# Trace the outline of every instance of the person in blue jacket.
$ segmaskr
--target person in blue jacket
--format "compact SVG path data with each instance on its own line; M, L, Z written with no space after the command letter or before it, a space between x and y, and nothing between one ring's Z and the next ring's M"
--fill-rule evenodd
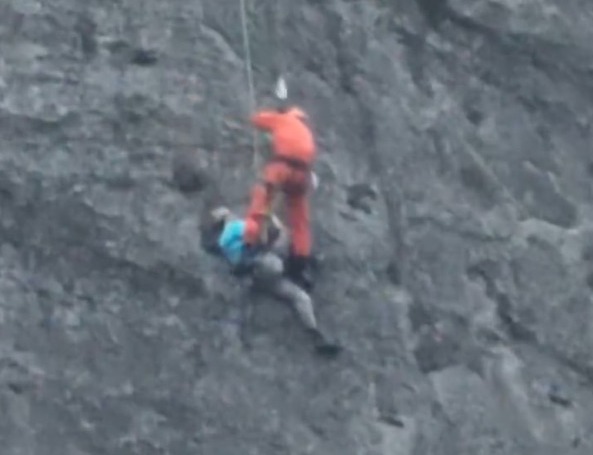
M232 273L237 276L247 276L251 278L255 289L275 296L281 299L291 302L307 331L312 336L317 352L327 355L336 355L342 348L336 344L329 342L319 329L314 312L312 299L307 292L286 276L281 252L289 248L289 237L285 228L277 217L272 216L267 228L262 234L263 238L258 245L252 246L245 242L245 237L251 228L248 219L237 218L227 207L218 207L210 213L212 219L208 230L202 233L203 243L208 251L223 256L231 267Z

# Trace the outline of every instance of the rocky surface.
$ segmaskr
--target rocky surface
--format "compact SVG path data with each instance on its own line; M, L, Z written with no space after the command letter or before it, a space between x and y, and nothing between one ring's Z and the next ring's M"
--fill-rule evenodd
M295 100L310 112L319 136L321 185L314 197L316 246L324 257L315 296L320 321L348 346L344 357L328 363L314 356L291 312L281 304L258 297L248 332L241 323L245 302L254 298L199 246L199 218L210 205L221 200L241 209L254 176L238 1L54 0L1 0L0 11L0 444L4 455L187 454L496 455L583 455L593 453L593 204L592 122L593 118L593 2L586 0L247 1L257 96L262 103L269 99L271 82L283 69Z

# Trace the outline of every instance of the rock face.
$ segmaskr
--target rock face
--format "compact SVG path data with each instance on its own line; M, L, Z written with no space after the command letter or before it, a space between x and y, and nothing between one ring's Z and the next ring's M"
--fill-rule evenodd
M319 136L320 156L316 170L322 183L313 198L316 248L324 255L314 296L320 322L345 343L346 353L331 363L315 357L293 314L283 304L249 294L221 263L200 250L199 227L203 212L220 201L242 210L254 178L239 1L53 0L3 0L0 6L0 443L4 455L186 454L497 455L593 454L593 182L593 27L593 2L587 0L246 1L257 97L264 104L279 71L286 73L291 96L309 112ZM247 302L256 303L248 331L241 319Z

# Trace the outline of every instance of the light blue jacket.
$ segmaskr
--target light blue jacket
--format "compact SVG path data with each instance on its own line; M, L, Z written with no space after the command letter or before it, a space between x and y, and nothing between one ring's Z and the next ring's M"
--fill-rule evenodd
M250 262L253 257L253 253L245 243L244 240L245 227L246 225L245 221L241 219L228 221L225 226L218 240L218 245L226 259L235 267L246 265Z

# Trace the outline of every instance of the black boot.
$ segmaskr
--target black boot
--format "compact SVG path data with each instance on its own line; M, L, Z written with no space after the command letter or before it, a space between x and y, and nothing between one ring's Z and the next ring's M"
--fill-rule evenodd
M291 255L286 259L285 266L285 273L288 278L307 291L311 291L313 288L313 281L310 264L310 258L307 256L301 256Z
M309 329L309 333L310 333L313 340L314 348L318 354L328 357L334 357L338 355L341 351L342 347L335 343L329 342L320 330L316 329Z

